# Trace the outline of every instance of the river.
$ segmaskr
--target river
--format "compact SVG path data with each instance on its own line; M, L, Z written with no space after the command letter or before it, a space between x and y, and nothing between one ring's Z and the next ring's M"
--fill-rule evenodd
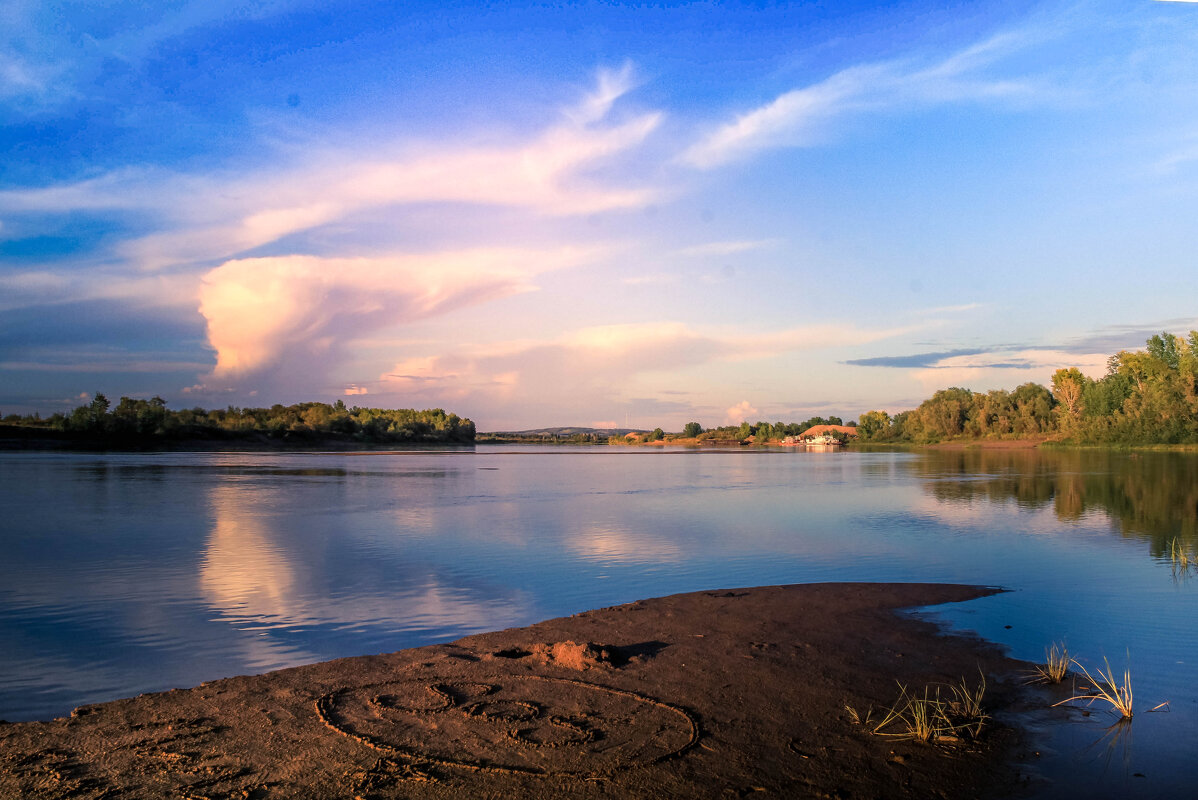
M939 581L1002 586L1010 592L935 611L940 619L1006 646L1017 658L1038 661L1049 643L1062 640L1087 667L1131 668L1139 711L1167 700L1169 712L1138 713L1123 736L1104 735L1113 718L1098 713L1046 731L1044 770L1095 796L1167 797L1198 784L1193 748L1198 734L1198 568L1169 558L1174 541L1192 557L1198 550L1198 454L1077 451L808 452L480 445L473 448L349 453L0 453L0 717L13 721L63 715L76 705L343 656L396 650L652 596L703 589L818 581Z

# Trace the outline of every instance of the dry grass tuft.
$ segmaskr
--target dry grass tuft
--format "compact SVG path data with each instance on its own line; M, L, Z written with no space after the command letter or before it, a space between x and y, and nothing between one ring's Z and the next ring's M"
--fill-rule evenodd
M1045 650L1045 663L1036 665L1031 674L1031 683L1057 684L1061 683L1067 674L1071 661L1067 648L1064 643L1055 642Z
M925 686L921 694L910 692L906 686L899 684L900 696L872 730L874 734L924 742L951 741L979 736L988 718L981 707L986 687L984 676L976 689L971 689L963 679L959 684Z
M985 675L979 672L980 681L976 689L970 689L963 678L959 684L949 686L949 697L947 701L945 717L957 728L971 738L978 738L985 723L989 718L983 711L983 699L986 688Z
M1098 670L1098 679L1094 678L1082 664L1075 660L1071 661L1092 685L1088 690L1090 694L1080 694L1053 705L1060 705L1077 700L1086 700L1088 705L1096 701L1106 702L1124 719L1130 720L1133 715L1133 696L1129 669L1125 669L1122 682L1116 680L1108 659L1104 658L1105 670Z
M848 714L850 721L856 725L861 725L868 726L872 723L873 710L872 706L868 709L863 718L855 708L845 703L844 708Z

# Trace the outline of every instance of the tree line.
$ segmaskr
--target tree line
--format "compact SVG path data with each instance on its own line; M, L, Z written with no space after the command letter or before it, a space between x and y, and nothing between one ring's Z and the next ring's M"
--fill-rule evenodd
M857 425L855 421L843 422L839 416L824 417L814 416L803 422L773 422L759 421L755 424L744 421L737 425L716 427L705 429L697 422L688 422L680 433L667 433L659 427L645 435L645 441L672 441L680 438L687 439L695 439L701 442L722 442L732 441L743 442L751 439L756 444L763 444L773 441L780 441L789 436L796 436L812 427L823 425ZM624 437L611 437L608 442L614 444L624 443Z
M1198 331L1191 331L1187 338L1163 332L1148 339L1144 350L1122 351L1108 358L1106 375L1094 381L1076 368L1060 369L1053 374L1051 388L1035 383L1026 383L1011 391L976 392L956 387L939 390L917 408L891 416L883 411L870 411L860 416L857 427L861 441L927 443L958 439L975 439L1051 435L1061 440L1081 444L1155 444L1198 443Z
M68 414L56 413L50 417L10 415L3 418L4 424L60 432L87 438L188 440L193 439L317 439L328 438L375 443L473 442L476 433L473 421L439 409L415 410L348 407L340 399L333 404L310 402L287 405L276 404L268 408L241 408L230 406L225 409L206 410L200 407L175 411L167 408L164 399L156 396L149 400L121 397L115 408L104 394L97 393L89 403L78 407Z

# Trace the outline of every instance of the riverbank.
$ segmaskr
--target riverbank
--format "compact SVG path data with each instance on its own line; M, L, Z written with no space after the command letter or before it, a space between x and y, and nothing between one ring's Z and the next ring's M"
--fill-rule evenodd
M855 717L878 716L897 699L899 682L918 692L931 683L974 683L986 674L986 703L990 712L1017 702L1020 665L981 640L943 635L933 624L895 612L901 608L967 600L992 593L986 588L931 584L813 584L685 594L639 602L386 655L350 658L80 708L67 719L0 725L0 795L30 797L437 797L736 797L763 792L763 796L858 797L1012 797L1022 784L1014 764L1020 743L1014 731L990 723L978 739L936 746L873 733Z

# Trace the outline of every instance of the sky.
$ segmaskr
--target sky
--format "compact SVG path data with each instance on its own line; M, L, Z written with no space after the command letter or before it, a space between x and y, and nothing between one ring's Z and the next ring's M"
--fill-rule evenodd
M680 428L692 419L705 426L911 409L939 388L1010 389L1072 366L1098 378L1110 353L1141 347L1152 333L1198 329L1198 3L1146 0L1058 2L454 3L295 0L119 2L0 0L0 414L67 411L94 395L166 398L170 407L266 406L312 400L376 407L443 408L473 419L482 431L562 425Z

